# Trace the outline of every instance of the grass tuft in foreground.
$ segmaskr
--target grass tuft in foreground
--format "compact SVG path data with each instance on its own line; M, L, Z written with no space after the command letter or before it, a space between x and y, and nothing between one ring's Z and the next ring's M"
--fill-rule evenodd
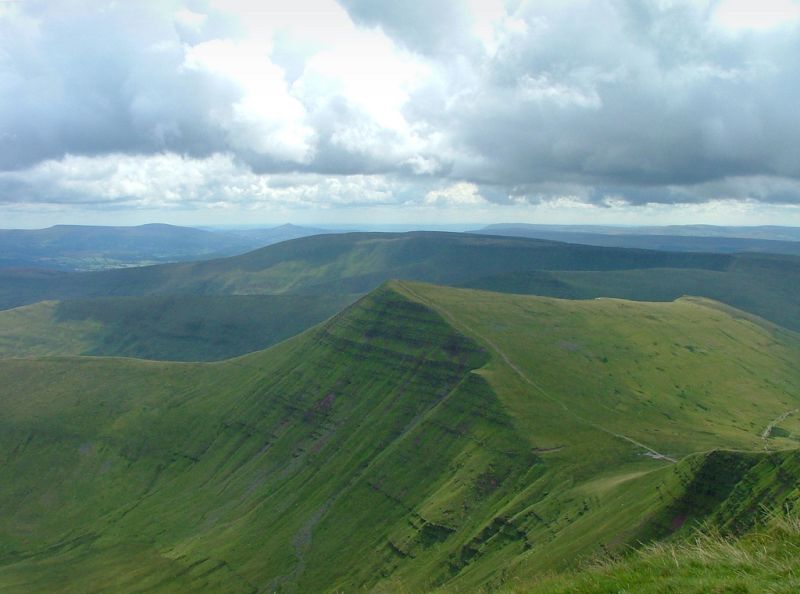
M723 535L713 528L698 529L690 538L680 542L654 542L624 558L596 560L576 572L546 576L532 583L517 582L502 591L507 594L581 594L630 593L653 594L679 593L683 594L704 593L729 594L794 593L800 591L800 517L795 513L780 512L770 514L765 524L740 538Z

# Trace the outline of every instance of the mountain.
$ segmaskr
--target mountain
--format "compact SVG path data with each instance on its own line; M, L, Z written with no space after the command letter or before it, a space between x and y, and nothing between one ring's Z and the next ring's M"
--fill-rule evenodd
M126 227L60 225L38 230L0 230L0 267L31 267L67 270L81 269L86 270L112 268L218 256L252 249L252 244L224 235L197 229L160 224L149 224L140 226Z
M235 231L206 230L162 224L148 224L128 227L102 226L60 225L38 230L0 230L0 268L42 268L68 271L79 270L99 270L147 265L168 262L197 260L239 254L267 245L290 239L326 232L321 230L287 225L277 227Z
M770 320L792 330L800 331L800 303L795 288L800 280L800 258L788 256L741 254L729 256L724 267L719 270L698 267L674 268L645 268L605 271L577 271L569 270L520 272L493 274L461 283L461 286L504 292L536 294L575 299L588 299L598 297L614 297L637 300L656 301L670 301L685 295L697 295L717 300Z
M712 298L800 331L800 302L795 291L800 282L800 257L765 254L725 254L672 252L589 246L523 238L432 232L409 233L353 233L316 236L287 241L238 256L215 260L85 273L64 273L30 270L0 271L0 308L10 308L46 300L68 300L100 297L170 295L253 295L266 294L341 295L366 293L391 278L482 288L487 290L579 298L611 296L635 299L670 301L686 294Z
M218 363L171 363L109 358L5 359L0 368L0 592L213 592L470 591L480 586L493 587L567 568L602 552L622 552L642 541L687 535L701 521L738 533L749 531L761 505L774 508L796 501L800 392L800 337L769 323L705 299L687 298L664 304L609 299L573 301L391 281L329 320L268 350Z
M777 228L776 236L794 238L789 240L764 239L762 235L769 236L769 228L721 228L703 226L650 228L585 227L522 225L491 225L475 232L493 235L524 237L598 246L631 248L657 250L724 253L752 252L796 255L800 255L800 230L793 228ZM714 233L718 235L693 235L690 231ZM668 231L674 229L677 235L668 235ZM726 233L741 233L745 238Z
M550 241L435 232L407 233L354 233L314 236L280 243L234 257L196 262L72 274L28 271L0 271L0 307L6 308L42 300L101 296L169 294L206 294L365 293L392 277L448 284L462 282L494 273L534 270L613 270L637 268L697 268L723 271L731 262L730 257L713 254L679 254L569 245Z
M311 227L299 226L291 224L286 224L275 227L269 228L237 229L225 229L226 234L246 239L257 247L265 246L284 241L315 235L320 235L338 233L339 231Z

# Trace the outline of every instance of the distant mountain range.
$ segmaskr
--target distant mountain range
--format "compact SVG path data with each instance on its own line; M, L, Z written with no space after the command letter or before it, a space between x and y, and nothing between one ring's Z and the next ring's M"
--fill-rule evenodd
M723 227L702 225L650 227L624 227L577 225L549 225L497 224L478 229L475 233L505 236L525 237L599 246L636 248L672 251L687 251L724 253L753 252L800 255L800 228L771 226L753 227Z
M299 226L288 224L270 228L194 228L160 224L149 224L131 227L61 225L39 230L0 230L0 268L30 268L66 271L92 271L175 262L197 261L237 255L280 242L316 235L339 233L334 230ZM673 226L659 227L566 226L505 224L488 226L474 233L534 238L596 246L721 253L755 252L800 255L800 228L768 226L760 227Z
M187 261L234 255L289 239L330 232L325 230L286 225L270 228L219 231L160 224L148 224L130 227L63 225L37 230L0 230L0 268L39 268L84 271L147 265L168 262Z
M511 229L520 230L619 235L660 235L690 237L719 237L757 239L785 241L800 241L800 227L767 225L759 226L682 225L646 226L596 225L558 225L514 223L491 224L479 230L483 232L493 232Z

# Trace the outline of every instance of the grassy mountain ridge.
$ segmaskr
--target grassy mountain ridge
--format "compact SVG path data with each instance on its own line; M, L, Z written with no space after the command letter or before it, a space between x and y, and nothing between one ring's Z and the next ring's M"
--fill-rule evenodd
M0 271L3 287L0 304L6 308L42 300L124 295L133 296L156 294L228 294L337 293L365 293L393 277L450 284L496 272L537 269L608 270L649 267L692 267L721 271L731 264L730 256L712 254L680 254L570 245L538 240L430 232L407 233L353 233L316 236L283 242L239 256L207 261L60 275L32 274L28 272Z
M0 304L11 307L43 300L62 302L55 316L38 307L40 315L31 326L13 323L20 316L10 311L0 311L0 356L26 356L32 353L117 355L180 360L214 360L264 348L335 313L349 299L340 295L363 294L391 277L499 291L581 299L615 297L636 300L671 301L685 295L703 295L757 315L796 331L800 330L800 305L795 288L800 279L800 258L766 254L695 254L592 247L526 239L445 233L354 233L316 236L282 243L239 256L211 261L76 274L36 271L0 271ZM31 331L50 336L46 344L31 350ZM66 346L56 349L60 336Z
M671 301L686 295L704 296L754 314L795 331L800 330L800 302L793 287L800 276L795 258L788 256L741 254L733 257L726 269L716 270L689 268L649 268L603 271L540 270L493 274L461 283L464 287L512 293L545 295L569 299L590 299L598 297L613 297L633 300L656 301Z
M674 459L717 448L782 450L795 447L800 429L786 412L799 407L796 335L731 314L706 301L686 299L671 303L634 303L610 299L576 302L393 282L375 291L330 320L268 350L214 364L147 362L127 359L63 358L0 361L0 510L0 591L301 592L430 590L444 585L458 592L542 571L567 568L578 558L621 547L659 531L698 470Z
M377 302L362 302L356 311L332 321L304 341L297 339L271 353L268 368L262 354L214 366L143 364L134 361L86 360L81 373L70 377L80 385L51 387L40 367L51 365L61 369L75 365L73 360L46 362L9 362L16 380L42 396L55 391L92 394L87 378L115 372L121 364L132 377L116 376L124 391L142 388L149 397L116 404L155 407L149 419L127 410L122 415L133 418L119 428L115 419L113 435L123 443L121 454L143 475L140 485L146 495L155 489L170 500L177 497L190 511L164 511L164 500L154 502L159 522L153 525L153 495L124 514L128 528L157 534L171 524L171 535L192 532L194 509L203 504L223 515L207 529L217 534L195 537L212 540L216 554L249 559L241 572L265 578L259 588L270 589L299 578L292 573L295 555L292 543L319 511L338 504L344 516L363 511L359 498L371 498L375 515L361 520L374 524L383 512L405 519L408 509L369 486L367 479L355 480L369 470L374 486L381 480L381 465L359 466L413 427L407 426L434 402L458 387L465 363L478 364L469 346L419 307L388 299ZM397 349L396 327L376 318L386 306L407 314L396 321L408 332ZM188 443L173 443L175 432L165 430L179 418L196 426ZM99 501L82 501L80 509L64 514L64 525L80 524L75 516L98 511ZM210 587L206 581L192 582L193 576L178 579L184 564L177 561L166 592L185 579L192 589ZM39 517L39 507L27 512L17 509L12 519L24 525ZM87 440L90 455L96 442L103 453L102 432L93 441L89 435L73 438L80 458L80 442ZM399 475L385 489L413 483L422 477ZM342 524L328 542L326 555L336 555ZM234 523L239 536L229 545L223 519ZM358 358L362 364L354 369L333 364L342 358ZM347 404L348 386L353 383L360 400ZM174 389L183 377L192 377L192 389ZM361 553L355 546L347 552L350 567ZM436 468L416 466L415 472L436 476ZM5 415L19 429L26 417ZM338 495L353 489L360 495L355 501ZM371 334L367 341L348 338L354 332ZM265 567L262 556L274 549L274 560ZM117 469L113 459L101 477L112 475ZM161 482L162 467L169 467L173 476ZM292 501L304 503L296 512L286 510ZM218 391L226 397L213 403L207 398ZM199 389L207 395L202 403L191 394ZM336 409L344 407L350 413L340 421ZM49 401L57 407L73 405L61 399ZM277 497L287 498L274 509L271 502ZM425 520L419 518L421 534L427 534ZM78 411L76 422L84 423L85 411ZM5 377L15 389L5 396L17 393L19 385ZM153 383L167 386L149 394ZM371 427L368 433L356 431L361 424ZM92 469L97 476L107 458ZM203 482L213 479L213 489L203 488ZM20 374L19 365L37 369ZM220 590L232 592L227 578ZM299 374L298 364L314 373ZM58 425L71 427L70 416ZM157 424L139 434L149 421ZM413 398L397 398L402 393L414 394ZM445 435L438 448L452 440ZM328 568L327 585L333 564L322 564ZM159 404L166 393L176 395ZM215 451L204 455L211 442ZM16 401L27 408L31 401ZM318 534L314 541L325 543ZM233 500L234 510L226 509Z

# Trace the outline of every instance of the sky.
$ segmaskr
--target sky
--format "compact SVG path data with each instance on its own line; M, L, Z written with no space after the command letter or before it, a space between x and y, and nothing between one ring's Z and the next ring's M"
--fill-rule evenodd
M53 224L135 224L158 222L193 225L298 223L442 225L508 222L634 224L800 224L800 0L339 0L0 0L0 227L41 227Z

